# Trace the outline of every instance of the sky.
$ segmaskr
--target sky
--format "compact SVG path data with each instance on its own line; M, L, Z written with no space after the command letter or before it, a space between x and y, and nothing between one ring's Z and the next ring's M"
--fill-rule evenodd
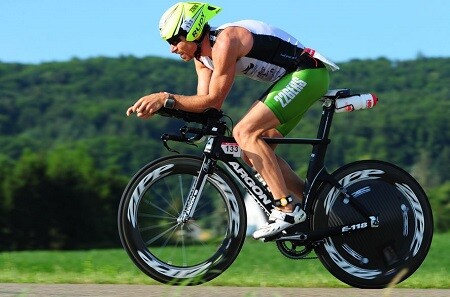
M297 38L306 46L315 49L335 62L344 62L354 59L375 59L383 57L393 60L410 60L419 56L432 57L450 57L450 0L277 0L273 1L263 0L254 1L246 0L213 0L209 3L222 7L222 11L209 22L213 27L229 22L245 19L261 20L284 30ZM39 64L44 62L65 61L75 58L83 59L100 56L115 57L131 55L137 57L153 56L179 58L170 52L169 45L160 38L158 28L159 19L163 12L178 1L139 0L0 0L0 62L11 62Z

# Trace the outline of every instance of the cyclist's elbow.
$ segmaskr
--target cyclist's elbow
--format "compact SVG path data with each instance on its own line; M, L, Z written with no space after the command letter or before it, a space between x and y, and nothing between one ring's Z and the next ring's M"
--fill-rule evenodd
M224 98L216 97L210 97L209 99L208 97L206 104L204 105L208 107L206 108L213 108L219 110L221 109L224 101Z

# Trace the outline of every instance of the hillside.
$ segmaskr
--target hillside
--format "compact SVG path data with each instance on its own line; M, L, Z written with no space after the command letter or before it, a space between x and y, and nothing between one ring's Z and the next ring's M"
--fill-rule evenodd
M35 180L29 176L44 174L52 184L56 177L68 176L66 188L69 193L79 177L81 184L85 178L104 183L101 189L94 189L87 184L69 195L98 195L104 202L113 195L115 200L104 210L104 205L98 201L94 208L113 212L124 181L144 164L167 153L160 143L159 136L165 132L177 130L181 122L158 117L147 121L125 117L125 109L143 94L160 91L188 94L195 93L196 78L192 63L154 57L140 58L126 56L118 58L100 58L34 65L0 63L0 176L2 180L0 214L11 214L19 202L20 190L31 186L41 188L34 204L48 188L39 177ZM332 74L331 88L350 88L356 93L375 92L381 101L373 110L336 115L331 137L332 141L327 162L330 168L358 159L373 158L394 162L412 173L430 193L440 196L433 203L444 207L441 211L448 214L450 173L448 169L450 157L450 126L447 113L450 96L450 58L421 58L409 61L392 61L382 58L374 60L354 60L340 64L341 70ZM268 86L238 77L223 109L235 122ZM291 136L314 136L320 114L320 107L318 103L305 117ZM290 145L279 150L301 174L305 171L310 148L302 150ZM29 177L29 185L17 180ZM185 151L195 149L189 146Z
M99 146L105 149L102 159L115 158L126 153L128 161L142 158L142 146L146 146L163 132L166 126L174 125L167 120L155 119L148 122L125 118L124 110L137 99L146 93L165 90L177 93L192 94L196 86L195 73L191 64L167 59L122 57L116 59L102 58L36 65L0 64L0 137L1 153L14 159L20 156L24 148L30 148L34 151L48 150L59 144L87 142L89 147ZM391 160L409 168L417 164L428 154L432 160L431 168L442 177L439 182L449 179L449 172L440 168L443 160L449 160L448 144L449 132L446 110L449 105L450 91L450 72L449 59L422 59L413 61L395 62L384 59L360 61L356 60L341 64L341 70L332 74L332 88L347 87L356 92L374 92L380 97L380 104L373 110L337 116L332 138L335 147L330 163L335 164L356 156L371 156ZM235 115L234 122L268 86L246 79L238 79L224 107L226 113ZM316 128L317 112L311 112L296 130L295 134L312 133ZM137 168L115 160L100 166L118 165L125 174Z

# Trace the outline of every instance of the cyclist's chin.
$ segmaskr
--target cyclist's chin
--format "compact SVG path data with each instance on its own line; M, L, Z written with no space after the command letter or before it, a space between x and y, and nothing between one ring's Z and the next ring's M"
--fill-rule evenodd
M192 56L188 55L185 53L181 54L180 53L180 58L185 61L187 62L188 61L192 60L193 58Z

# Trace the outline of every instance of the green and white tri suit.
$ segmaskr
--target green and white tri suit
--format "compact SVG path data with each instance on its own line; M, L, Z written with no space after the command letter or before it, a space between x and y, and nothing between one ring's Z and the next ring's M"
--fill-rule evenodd
M210 40L212 47L219 33L227 27L235 26L245 28L253 34L253 46L249 53L237 61L236 70L236 75L243 75L255 80L273 83L261 99L274 113L281 123L276 129L285 136L296 126L310 106L327 92L329 85L329 70L333 71L339 69L335 64L313 50L305 48L297 39L280 29L259 21L249 20L237 21L239 22L228 23L213 29L210 33ZM207 68L214 69L213 61L208 57L202 55L199 59Z

